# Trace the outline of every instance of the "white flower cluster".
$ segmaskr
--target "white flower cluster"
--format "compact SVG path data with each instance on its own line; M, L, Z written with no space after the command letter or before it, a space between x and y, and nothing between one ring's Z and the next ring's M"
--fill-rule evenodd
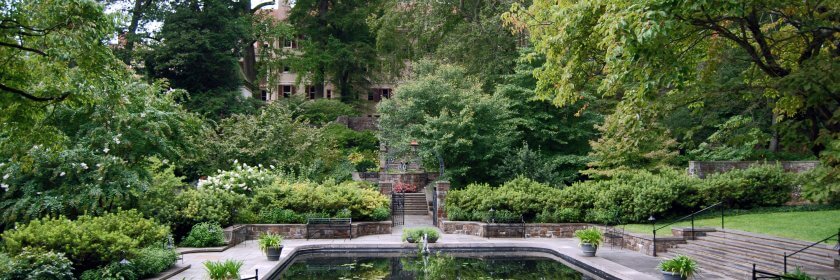
M252 191L253 188L270 184L275 179L275 174L261 167L261 165L254 167L244 164L234 164L234 169L225 171L217 170L217 174L209 177L205 180L198 181L198 188L220 189L222 190L239 193Z

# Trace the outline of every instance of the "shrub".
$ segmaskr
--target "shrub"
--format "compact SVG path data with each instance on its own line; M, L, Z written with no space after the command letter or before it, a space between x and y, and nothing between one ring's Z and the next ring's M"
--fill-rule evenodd
M265 252L269 248L281 248L283 240L283 236L275 234L269 233L267 234L261 234L258 241L260 249Z
M397 182L393 187L393 191L396 193L412 193L417 192L417 186L413 184L401 182Z
M219 170L216 175L210 176L205 180L199 180L197 187L199 188L218 189L242 194L251 193L254 189L270 185L278 176L273 170L274 166L269 169L260 165L256 167L250 166L244 163L238 165L238 161L235 161L234 169L223 171Z
M181 245L185 247L210 247L225 245L223 229L218 224L212 223L200 223L195 225L194 225L182 242Z
M178 213L181 219L192 223L211 222L226 226L232 224L233 220L232 214L236 208L246 204L247 198L245 195L214 188L200 188L198 189L189 189L181 193L176 197L179 207Z
M378 208L388 208L388 198L377 191L369 187L369 184L362 182L345 182L338 184L331 181L327 181L321 184L310 182L291 182L279 180L269 187L257 189L254 194L251 206L257 213L262 209L287 209L299 213L316 213L321 217L347 216L347 212L355 220L373 220L374 210ZM304 215L304 219L312 216Z
M815 203L840 204L840 167L831 168L823 166L820 166L815 169L805 173L800 176L802 198Z
M74 279L72 271L72 262L65 257L63 253L47 252L36 249L25 248L17 255L13 258L0 261L0 263L5 262L4 267L0 273L0 279L24 279L28 280L51 279L58 280L65 279L69 280Z
M233 260L226 260L217 262L211 261L207 261L203 263L206 269L211 280L236 280L240 279L239 271L243 264L243 261Z
M259 215L259 220L261 223L278 224L294 224L305 223L305 219L302 215L298 214L291 210L285 209L274 208L269 210L262 210Z
M669 272L676 273L680 275L685 278L689 278L695 273L697 269L697 265L694 260L687 256L682 255L678 255L673 258L669 260L664 261L659 264L659 268L663 271Z
M99 268L85 271L81 276L79 280L135 280L140 278L136 272L134 264L130 263L123 264L119 262L115 262Z
M712 204L725 199L733 207L747 209L762 206L779 206L790 200L795 180L795 176L789 173L785 173L779 165L762 165L741 170L733 170L728 172L711 175L699 185L699 191L706 204Z
M555 211L546 210L536 216L535 221L542 223L560 223L575 222L583 220L583 214L579 209L567 208L561 208Z
M317 125L321 125L335 120L340 116L354 116L358 114L356 110L352 106L337 100L325 99L316 99L314 100L306 101L300 104L298 114L309 121L311 123Z
M171 249L165 249L161 247L147 247L137 251L131 259L131 263L134 265L134 269L140 278L145 278L153 276L164 271L177 261L178 253Z
M403 230L402 239L405 242L409 236L410 237L417 242L421 241L425 234L428 238L429 242L435 243L440 237L440 234L436 228L432 227L420 227L416 228L408 228Z
M14 255L20 254L27 246L47 251L62 252L73 264L76 271L82 271L102 265L121 260L126 254L143 247L158 244L162 245L169 233L168 228L142 216L138 211L131 210L104 215L99 217L81 216L75 222L63 217L55 218L45 218L31 221L28 225L17 225L16 229L7 231L2 235L7 253Z
M574 232L575 236L580 240L581 244L590 244L595 247L597 247L600 245L602 236L600 231L596 228L592 227L587 229L577 230Z
M388 220L391 216L390 209L387 207L376 207L371 215L371 219L374 221L384 221Z

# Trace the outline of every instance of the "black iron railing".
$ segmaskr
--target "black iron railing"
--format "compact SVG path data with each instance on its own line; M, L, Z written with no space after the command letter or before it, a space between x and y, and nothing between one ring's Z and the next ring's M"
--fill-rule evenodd
M759 270L756 268L756 264L752 264L752 280L765 279L788 280L796 280L800 278L795 278L783 275L781 275L770 272Z
M657 231L664 228L672 225L679 222L690 220L691 224L691 239L695 239L695 219L698 215L708 211L716 207L720 209L721 229L725 229L724 217L725 215L725 209L723 201L721 201L712 205L668 223L659 227L654 226L652 243L653 249L652 255L656 257L656 235Z
M783 263L784 267L784 271L785 275L787 272L787 268L788 258L801 252L812 247L822 243L828 241L833 238L837 237L837 245L833 248L837 250L838 250L838 255L840 255L840 228L839 228L837 233L834 234L819 241L798 250L790 254L784 253Z
M255 269L255 273L253 277L243 278L240 279L242 280L259 280L258 275L258 269Z

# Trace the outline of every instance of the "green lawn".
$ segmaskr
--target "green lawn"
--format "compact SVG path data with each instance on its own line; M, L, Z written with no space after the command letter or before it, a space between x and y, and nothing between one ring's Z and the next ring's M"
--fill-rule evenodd
M746 214L725 217L725 227L739 230L807 241L818 241L832 234L837 233L840 226L840 210L826 210L822 211L785 212ZM652 228L650 224L627 224L625 230L632 232L646 234L651 234ZM695 220L695 226L720 227L720 217ZM657 236L661 233L671 235L667 227L657 232ZM671 226L690 226L690 222L681 222Z

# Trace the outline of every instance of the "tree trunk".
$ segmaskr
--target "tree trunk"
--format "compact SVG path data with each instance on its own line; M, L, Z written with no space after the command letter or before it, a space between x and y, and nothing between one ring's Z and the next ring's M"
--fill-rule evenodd
M139 22L143 16L143 11L150 5L152 0L135 0L135 4L132 10L131 22L124 36L126 41L125 50L122 59L125 64L130 65L131 61L133 57L133 51L135 43L137 40L136 36L136 32L139 26Z
M771 123L772 137L769 144L769 151L773 153L777 153L779 149L779 134L778 130L776 126L778 123L778 117L776 113L772 111L771 116Z

